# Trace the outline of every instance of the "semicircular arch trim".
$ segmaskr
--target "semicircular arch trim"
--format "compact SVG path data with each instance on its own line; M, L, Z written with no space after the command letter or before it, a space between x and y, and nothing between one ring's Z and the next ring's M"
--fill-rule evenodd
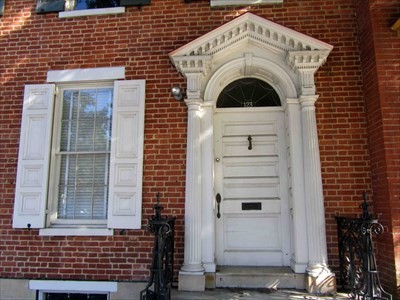
M265 59L253 57L251 66L246 65L246 57L236 59L226 63L219 68L210 78L207 83L204 93L204 101L209 103L217 100L219 95L227 85L236 80L248 77L260 79L271 85L277 92L281 100L282 106L286 105L286 99L291 98L298 98L298 95L295 83L287 71L277 64Z

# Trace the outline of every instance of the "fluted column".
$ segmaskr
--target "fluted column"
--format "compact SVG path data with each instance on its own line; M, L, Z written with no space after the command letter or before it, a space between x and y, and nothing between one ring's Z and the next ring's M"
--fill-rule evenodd
M317 132L315 109L315 103L318 97L317 95L300 96L302 124L303 148L304 174L305 196L308 244L308 251L309 261L307 269L307 289L313 293L328 293L335 292L336 288L334 275L328 267L327 262L326 232L324 206L319 148Z
M192 291L203 291L205 288L205 283L204 268L202 264L202 188L202 159L201 136L201 108L203 101L200 95L200 85L202 73L194 72L185 74L187 79L186 102L188 109L187 140L186 167L185 211L184 258L184 263L179 274L179 290Z
M215 273L216 269L215 258L215 219L214 210L215 206L214 193L214 183L213 170L214 164L213 141L213 105L211 101L205 101L202 106L201 111L201 119L202 133L201 138L202 156L201 161L202 159L202 261L206 273Z
M191 272L200 272L204 271L201 261L201 238L202 234L201 219L201 163L200 130L201 123L200 114L201 100L187 100L186 103L188 107L187 151L186 166L186 183L185 206L185 230L184 253L184 264L181 269L182 271Z

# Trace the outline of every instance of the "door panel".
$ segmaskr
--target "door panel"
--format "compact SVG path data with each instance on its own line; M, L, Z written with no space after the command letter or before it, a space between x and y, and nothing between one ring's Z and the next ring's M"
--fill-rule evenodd
M259 156L278 156L278 142L275 136L259 136L247 134L248 135L223 137L223 152L226 157L230 157L235 156L239 157L246 156L244 157ZM252 148L253 149L249 150L249 143L248 139L249 135L251 138L251 144ZM249 130L248 133L253 131Z
M216 193L220 193L222 197L220 205L221 216L216 220L217 230L217 263L221 265L267 265L276 266L289 265L289 254L290 245L288 204L287 195L287 170L283 115L282 112L263 110L264 111L243 113L220 112L215 115L214 128L215 143L214 148L217 161L215 165L215 183Z
M236 214L226 214L224 223L226 235L225 240L225 251L240 250L246 251L253 250L279 250L281 246L280 235L280 227L279 225L280 221L278 216L274 216L262 214L248 214L247 216ZM265 228L273 229L275 230L265 230ZM248 234L250 232L253 234Z

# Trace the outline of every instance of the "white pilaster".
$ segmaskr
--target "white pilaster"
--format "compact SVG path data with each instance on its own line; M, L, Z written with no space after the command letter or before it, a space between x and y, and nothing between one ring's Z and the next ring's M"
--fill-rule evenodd
M321 171L319 148L317 132L315 109L315 102L319 96L315 95L309 95L307 96L300 96L302 123L304 171L305 198L308 242L308 251L309 261L307 269L307 281L306 286L309 292L321 294L330 293L334 293L336 289L335 277L328 267L327 260L326 233Z
M288 139L287 144L289 148L288 155L289 174L290 185L289 189L291 228L292 251L291 262L291 267L295 273L305 273L308 265L308 244L304 241L307 241L307 231L303 229L307 227L306 216L304 182L304 174L303 153L301 119L301 113L299 99L295 98L291 99L287 98L285 107L286 121L286 131L288 134Z
M202 133L200 138L201 140L201 146L202 152L201 156L202 166L202 240L202 261L206 273L215 273L216 269L215 258L215 217L214 213L215 207L214 191L213 186L214 186L213 167L214 163L213 150L213 109L212 102L208 102L202 105L201 116Z

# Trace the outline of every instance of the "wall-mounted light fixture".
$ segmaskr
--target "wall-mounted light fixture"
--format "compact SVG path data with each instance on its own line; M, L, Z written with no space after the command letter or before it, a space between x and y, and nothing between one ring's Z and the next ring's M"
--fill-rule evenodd
M171 92L172 96L178 101L182 100L184 96L184 95L180 87L176 86L174 86L173 88L172 86Z

